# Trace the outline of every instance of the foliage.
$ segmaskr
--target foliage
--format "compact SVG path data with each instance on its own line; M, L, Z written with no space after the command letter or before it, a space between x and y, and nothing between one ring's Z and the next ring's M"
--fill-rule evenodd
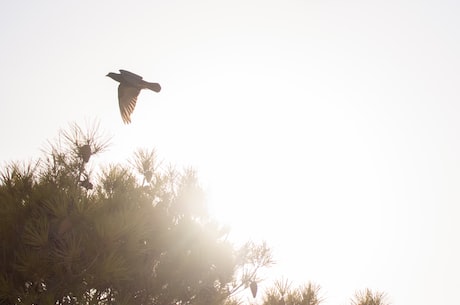
M227 231L214 222L207 213L204 194L193 170L176 171L173 167L161 168L154 151L138 151L130 164L134 167L118 164L104 168L97 177L87 168L92 156L101 153L109 142L100 137L96 129L85 132L74 123L68 131L63 131L56 142L51 144L44 157L34 164L8 163L2 170L0 187L0 304L205 304L219 304L236 302L230 297L257 279L257 271L273 263L267 245L249 243L237 249L226 239Z
M387 305L390 303L387 303L386 298L386 294L382 292L374 292L369 289L365 289L367 290L356 292L354 297L351 301L351 305Z
M291 288L290 282L286 280L279 280L274 283L273 287L269 288L265 293L263 301L263 305L317 305L323 302L323 298L319 294L320 290L319 286L310 282L306 285L295 288Z

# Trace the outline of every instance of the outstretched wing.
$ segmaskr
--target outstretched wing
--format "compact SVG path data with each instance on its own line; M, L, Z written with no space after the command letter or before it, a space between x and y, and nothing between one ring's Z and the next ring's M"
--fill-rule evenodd
M121 70L119 70L122 76L126 77L130 77L140 80L142 79L142 77L136 74L129 71L120 69Z
M118 88L119 107L123 122L128 125L131 121L130 117L133 112L136 105L137 99L140 92L140 89L130 86L121 83Z
M142 77L138 75L128 71L124 70L119 70L122 77L124 81L125 81L131 85L136 87L140 88L143 81L142 82Z

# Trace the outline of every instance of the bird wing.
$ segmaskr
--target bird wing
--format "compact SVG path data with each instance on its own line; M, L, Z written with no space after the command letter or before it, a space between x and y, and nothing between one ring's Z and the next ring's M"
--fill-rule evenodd
M135 87L141 88L143 81L142 82L142 77L138 75L128 71L124 70L119 70L124 81Z
M142 77L136 74L129 71L120 69L121 70L119 70L122 76L127 76L138 79L139 80L143 79L142 78Z
M134 110L137 100L137 98L140 92L140 89L130 86L121 83L118 88L118 92L119 104L120 112L124 123L128 125L131 121L130 116Z

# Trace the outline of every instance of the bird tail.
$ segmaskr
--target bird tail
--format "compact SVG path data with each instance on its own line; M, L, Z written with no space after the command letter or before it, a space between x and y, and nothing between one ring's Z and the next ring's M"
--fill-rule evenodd
M159 83L155 83L145 82L145 84L146 88L147 88L151 90L156 92L160 92L161 88L160 84Z

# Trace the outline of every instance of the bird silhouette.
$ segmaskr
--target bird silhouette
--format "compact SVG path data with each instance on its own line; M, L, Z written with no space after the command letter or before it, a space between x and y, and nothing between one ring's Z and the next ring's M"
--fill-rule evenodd
M118 92L119 106L122 119L125 124L131 123L131 114L133 113L137 100L139 94L142 89L149 89L156 92L160 92L161 88L160 84L148 82L143 80L141 76L125 70L119 70L120 74L115 73L111 72L105 75L120 83L118 87Z

